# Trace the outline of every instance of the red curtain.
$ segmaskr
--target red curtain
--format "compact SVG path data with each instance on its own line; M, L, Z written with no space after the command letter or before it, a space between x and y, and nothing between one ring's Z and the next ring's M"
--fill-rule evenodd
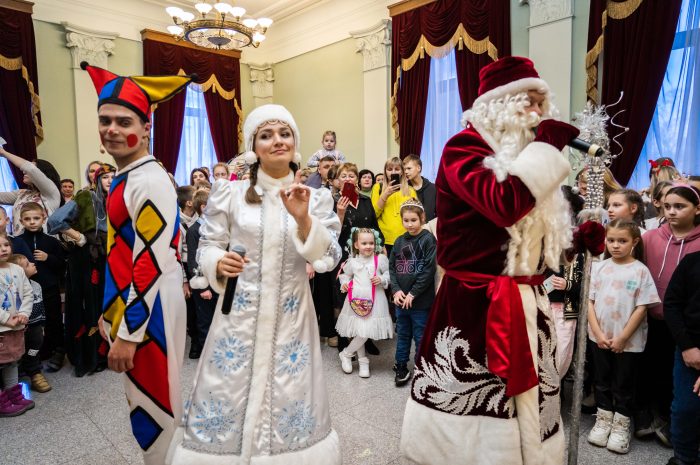
M20 11L0 7L0 135L7 141L5 149L28 160L36 160L36 145L42 141L43 134L39 104L35 41L31 12ZM14 165L10 164L15 179L20 183L23 175Z
M194 49L146 38L143 42L144 60L144 75L159 75L176 74L182 69L186 74L196 73L198 77L195 83L203 85L205 102L213 141L218 161L225 161L237 155L238 151L240 120L240 109L236 100L240 97L240 59L200 49ZM169 171L174 172L176 167L184 118L185 96L184 91L171 100L158 105L154 115L154 152Z
M456 63L462 108L469 108L478 93L478 70L498 57L510 54L510 7L507 1L471 0L440 0L392 17L392 122L402 158L411 153L420 153L424 128L430 67L430 55L444 56L445 50L456 49Z
M644 143L654 112L673 43L682 0L643 0L636 10L623 0L592 0L591 5L588 41L589 51L587 58L589 77L589 98L596 99L597 71L594 67L599 54L603 55L600 104L609 104L615 102L623 91L622 101L614 108L626 110L615 119L620 124L630 129L625 134L618 128L610 127L608 131L611 138L616 136L624 148L623 155L614 160L611 169L617 180L624 185L629 181Z

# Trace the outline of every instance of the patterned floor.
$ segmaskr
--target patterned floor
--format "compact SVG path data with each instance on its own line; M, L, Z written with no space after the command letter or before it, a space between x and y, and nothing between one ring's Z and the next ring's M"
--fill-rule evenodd
M36 408L19 417L0 420L0 464L7 465L73 464L106 465L142 464L139 449L129 430L127 408L120 376L109 371L79 379L72 376L70 369L66 367L61 372L46 375L55 389L45 394L34 394ZM408 393L408 387L394 388L392 368L394 341L383 341L378 344L383 354L372 358L372 376L368 379L360 379L356 374L346 375L340 371L336 349L325 347L322 352L331 406L332 423L340 436L344 465L407 465L411 463L399 456L399 441L404 406ZM653 441L633 441L631 453L621 456L589 445L584 438L593 423L593 417L584 415L582 419L579 464L664 465L672 453ZM184 369L187 391L197 364L187 358Z

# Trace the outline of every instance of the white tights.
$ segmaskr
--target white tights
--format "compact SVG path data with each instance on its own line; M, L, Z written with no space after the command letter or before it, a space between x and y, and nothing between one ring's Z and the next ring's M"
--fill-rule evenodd
M368 338L358 337L354 337L351 341L348 346L344 350L345 354L349 356L356 352L358 359L366 357L364 345Z

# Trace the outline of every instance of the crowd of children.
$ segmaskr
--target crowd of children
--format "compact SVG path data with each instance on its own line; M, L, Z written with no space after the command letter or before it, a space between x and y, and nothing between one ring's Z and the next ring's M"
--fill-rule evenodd
M563 379L569 369L574 348L576 321L580 305L587 305L589 324L587 384L596 404L596 421L587 438L591 443L622 454L629 451L631 437L657 436L666 445L673 443L676 453L671 463L695 463L698 447L697 414L700 410L700 314L697 309L700 269L700 190L676 171L670 159L661 159L651 168L649 189L641 193L621 187L608 172L605 178L606 216L606 252L593 263L587 303L579 301L583 256L575 257L545 282L557 324L558 368ZM405 385L411 377L411 342L417 351L439 283L435 232L435 186L423 176L420 157L390 158L378 175L347 162L336 146L336 133L327 130L322 137L322 146L297 173L297 180L313 188L330 189L342 227L338 240L344 254L338 268L320 274L307 267L322 338L329 346L338 347L339 371L350 374L356 361L360 378L370 377L370 355L379 353L372 341L395 338L395 386ZM14 206L12 235L0 232L0 369L3 390L0 396L0 416L18 415L35 405L21 393L20 376L27 376L34 391L45 392L52 389L44 371L60 370L67 355L78 377L105 369L105 345L99 336L98 321L102 311L107 224L104 207L115 168L95 161L86 170L90 187L75 191L73 180L60 180L51 166L21 162L5 151L1 154L24 170L28 189L0 194L0 202ZM189 185L177 187L180 221L183 290L187 301L190 358L199 358L209 329L218 297L198 268L197 255L201 226L212 183L246 179L251 176L245 154L228 162L192 170ZM577 174L575 188L565 188L575 221L587 189L586 169ZM8 230L9 216L0 209L0 230Z

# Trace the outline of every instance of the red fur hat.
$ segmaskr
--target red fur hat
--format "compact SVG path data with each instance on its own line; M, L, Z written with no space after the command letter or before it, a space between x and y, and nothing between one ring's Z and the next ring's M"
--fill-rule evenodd
M525 57L509 56L500 59L483 67L479 73L479 95L473 104L484 103L510 95L512 96L530 90L536 90L542 93L549 94L549 87L545 81L540 78L531 60Z

